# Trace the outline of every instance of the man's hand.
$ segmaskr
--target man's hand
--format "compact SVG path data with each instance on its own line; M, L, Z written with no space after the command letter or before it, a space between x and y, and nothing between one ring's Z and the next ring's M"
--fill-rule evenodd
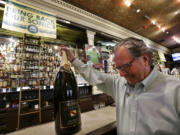
M75 57L71 49L70 49L66 47L61 47L60 50L60 52L65 51L67 56L67 59L72 63L75 59ZM62 53L61 52L61 54L62 54Z

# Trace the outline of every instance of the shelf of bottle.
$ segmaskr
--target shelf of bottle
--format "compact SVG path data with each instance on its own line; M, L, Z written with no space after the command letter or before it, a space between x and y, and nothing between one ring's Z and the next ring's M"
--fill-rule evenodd
M22 45L28 46L32 46L41 47L40 44L27 43L25 43Z
M50 62L51 62L51 63L56 61L56 62L60 63L60 61L49 59L40 59L40 62L47 62L45 63Z
M21 90L22 91L37 90L39 89L44 90L53 90L54 89L54 85L47 86L45 85L41 85L39 86L27 86L12 88L13 87L4 88L0 88L0 93L4 93L19 92ZM78 85L78 87L90 86L92 85Z
M5 93L9 91L9 89L12 89L11 92L16 92L17 90L16 89L18 88L7 87L5 88L0 88L0 93Z
M24 99L20 101L22 102L32 102L40 100L38 99L34 99L24 100Z
M47 79L53 76L48 76L46 77L26 77L28 78L25 77L21 79L28 80L39 79L40 80Z
M4 81L12 79L10 78L1 78L0 76L0 81Z
M13 54L17 52L15 50L11 51L9 51L5 50L4 52L9 54Z
M0 112L4 112L13 110L17 110L17 108L0 108Z
M21 90L23 92L30 91L39 90L39 89L44 91L45 90L54 90L54 86L52 85L48 86L42 85L40 86L36 86L36 88L33 88L29 86L24 87L26 86L22 87L23 88L19 87L13 88L12 87L6 88L0 88L0 94L4 94L9 93L19 92L21 88ZM91 85L78 85L78 87L89 86Z
M14 77L4 78L0 78L0 81L7 81L5 80L9 81L14 79L18 79L21 80L19 79L28 80L37 80L35 79L42 80L47 79L52 77L52 75L47 77L27 77L27 78L23 76L19 75L18 75Z
M48 57L55 57L55 55L51 54L41 54L41 56Z
M91 85L84 83L82 84L78 84L78 87L91 86Z
M36 77L33 77L29 78L30 77L26 78L23 78L23 80L36 80L40 78Z
M29 85L27 86L23 86L21 89L22 91L27 90L40 90L38 89L42 87L39 85Z
M26 50L23 52L28 53L39 54L41 52L37 51L37 52L32 51L28 51Z
M25 63L30 61L32 64L32 61L34 65L34 63L38 63L40 61L41 63L45 61L46 63L54 61L53 62L53 64L54 62L55 64L54 60L48 60L38 59L40 60L35 59L25 59L23 60L24 62ZM21 62L19 63L0 63L0 65L6 65L4 64L12 65L16 65L21 66L22 65ZM52 65L42 64L42 65L46 67L47 66L52 67ZM56 62L56 63L60 63L60 61Z
M12 88L13 87L5 88L0 88L0 93L8 93L19 92L21 89L21 91L25 91L38 90L40 88L42 90L53 90L54 88L54 86L52 85L48 86L42 85L40 86L35 86L35 88L33 87L27 86Z
M19 63L0 63L0 65L8 64L9 65L21 65L20 61Z
M23 69L22 72L24 71L25 72L34 70L33 71L35 70L36 71L40 70L38 69Z
M30 72L35 73L39 73L39 70L23 70L20 72Z
M11 93L19 91L20 90L17 90L21 88L14 88L10 87L12 88L8 87L10 88L7 87L5 88L0 88L0 93Z
M21 74L20 71L14 71L16 72L12 71L2 71L0 70L1 73L5 73L9 75L8 76L10 75L14 75L12 74L17 75ZM7 78L3 75L1 75L5 77L3 78Z
M36 59L22 59L25 61L33 61L38 62L40 60Z
M0 72L7 73L20 73L20 71L9 71L5 70L7 71L0 70Z
M22 79L23 77L23 75L11 75L9 79Z
M6 108L0 108L0 112L14 111L18 111L18 107L10 107ZM51 104L47 106L45 105L46 106L41 106L41 110L53 109L55 107L53 106L55 105ZM38 109L34 110L36 109L29 109L29 111L38 111ZM28 107L27 109L27 107L22 107L23 110L25 108L27 112ZM17 104L17 106L18 106L18 105Z

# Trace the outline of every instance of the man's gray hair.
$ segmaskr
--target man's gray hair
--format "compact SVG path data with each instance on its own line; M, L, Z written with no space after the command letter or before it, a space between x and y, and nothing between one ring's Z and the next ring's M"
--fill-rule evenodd
M147 54L149 57L149 64L151 67L152 69L153 65L152 54L152 49L148 47L147 46L144 42L145 41L132 37L128 37L130 38L123 39L118 43L117 44L114 48L114 52L118 50L121 46L123 46L128 49L128 50L134 58L135 57L139 57L143 55L141 54Z

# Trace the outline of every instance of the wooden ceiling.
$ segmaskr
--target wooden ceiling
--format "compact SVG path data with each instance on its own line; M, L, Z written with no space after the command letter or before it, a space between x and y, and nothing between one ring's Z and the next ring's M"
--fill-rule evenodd
M145 37L170 49L174 49L179 47L180 45L172 39L172 36L179 36L180 38L180 0L167 0L133 0L132 6L128 7L124 5L124 0L63 0L82 9L83 9L96 15L106 19L119 25L136 33ZM165 32L164 32L158 28L158 25L165 28ZM154 26L151 21L155 19L157 23ZM140 12L138 14L137 11L139 8Z

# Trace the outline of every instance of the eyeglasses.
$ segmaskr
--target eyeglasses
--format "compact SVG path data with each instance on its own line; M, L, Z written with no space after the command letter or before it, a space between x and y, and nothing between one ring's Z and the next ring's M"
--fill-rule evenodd
M134 57L131 61L126 64L124 64L120 66L119 66L115 68L124 72L128 72L131 66L135 59L136 61L136 58L135 58Z

